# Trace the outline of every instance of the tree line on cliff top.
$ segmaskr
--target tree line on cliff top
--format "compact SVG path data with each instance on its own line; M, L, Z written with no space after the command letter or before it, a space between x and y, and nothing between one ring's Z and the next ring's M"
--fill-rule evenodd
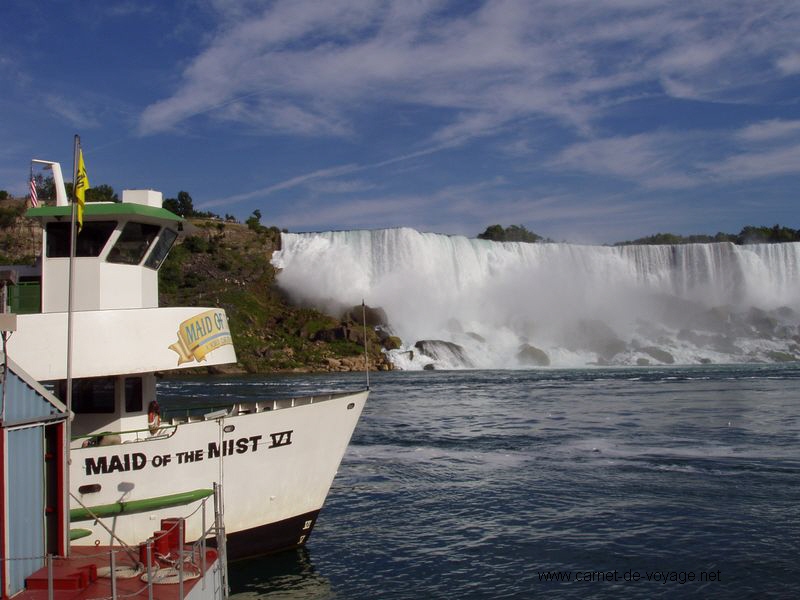
M617 242L613 246L636 245L669 245L699 243L730 242L739 245L759 243L777 243L796 242L800 241L800 230L781 226L777 224L772 227L762 226L746 226L737 234L726 233L720 232L714 235L693 235L685 236L668 233L661 233L629 241ZM533 243L545 241L550 241L520 225L512 225L505 228L498 224L487 227L485 231L477 236L478 239L505 242L522 242Z

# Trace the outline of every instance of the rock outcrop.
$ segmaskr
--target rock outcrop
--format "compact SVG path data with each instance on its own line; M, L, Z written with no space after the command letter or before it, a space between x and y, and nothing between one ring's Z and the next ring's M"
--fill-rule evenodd
M471 368L474 368L474 364L465 351L463 347L456 343L440 340L421 340L415 343L415 347L419 353L432 359L435 363L439 363L447 366Z
M549 356L541 349L526 343L521 345L517 354L516 357L520 364L526 366L550 366L550 361Z

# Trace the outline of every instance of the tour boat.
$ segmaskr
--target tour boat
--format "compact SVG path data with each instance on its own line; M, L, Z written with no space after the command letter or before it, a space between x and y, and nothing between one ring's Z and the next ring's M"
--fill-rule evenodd
M131 543L147 538L176 506L199 507L214 485L221 483L228 557L233 559L298 547L308 540L368 396L368 388L347 392L231 404L203 413L167 419L156 398L156 373L193 367L236 363L236 356L225 310L213 307L158 307L158 270L178 236L182 219L162 207L162 193L149 190L123 190L121 202L86 202L82 226L71 251L71 205L67 201L59 165L50 162L57 194L56 205L30 208L26 216L40 220L43 233L41 257L33 267L15 267L17 327L7 344L7 355L66 404L71 389L72 420L69 435L69 483L72 523L87 533L72 544L105 545L117 539ZM185 519L185 539L197 540L205 530L201 510Z
M220 485L215 484L211 496L194 510L206 514L204 534L192 544L184 539L185 520L179 515L189 507L175 508L175 517L161 520L148 538L135 546L117 541L113 544L71 547L70 540L85 534L85 529L71 526L66 481L67 452L63 441L67 434L69 412L64 404L0 350L0 362L2 366L0 420L0 600L67 600L119 599L135 597L156 600L226 600L229 591ZM0 312L0 334L4 340L17 329L16 315ZM14 278L4 269L0 274L0 287ZM210 539L216 540L216 548L209 548Z

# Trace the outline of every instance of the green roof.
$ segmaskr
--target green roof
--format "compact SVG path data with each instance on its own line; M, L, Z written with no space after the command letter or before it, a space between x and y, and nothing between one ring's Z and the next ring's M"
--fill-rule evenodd
M131 203L99 202L86 202L84 210L84 217L104 216L117 217L147 217L163 220L179 222L184 220L170 211L163 208ZM28 209L26 216L31 218L54 217L70 217L72 206L42 206Z

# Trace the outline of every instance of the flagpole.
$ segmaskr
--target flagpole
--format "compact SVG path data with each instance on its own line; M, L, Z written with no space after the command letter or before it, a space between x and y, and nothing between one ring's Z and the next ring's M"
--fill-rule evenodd
M80 147L80 137L76 134L74 138L73 157L73 182L70 227L70 245L68 291L67 324L66 403L68 417L66 421L65 434L65 452L67 468L64 476L67 501L65 506L69 506L70 473L71 459L70 451L71 439L72 399L73 394L72 385L73 318L75 266L76 244L77 233L76 228L76 199L75 190L77 181L78 161L78 154ZM66 556L70 554L70 544L67 540L66 549Z

